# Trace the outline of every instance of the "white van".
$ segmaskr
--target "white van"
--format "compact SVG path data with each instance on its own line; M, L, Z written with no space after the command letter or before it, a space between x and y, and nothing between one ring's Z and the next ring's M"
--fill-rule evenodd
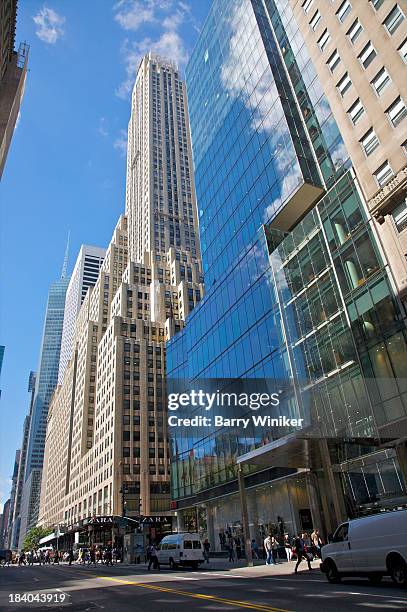
M203 552L203 546L198 533L176 533L164 537L158 547L157 554L159 563L163 565L169 565L171 569L175 569L179 566L189 566L196 569L204 561Z
M334 583L339 582L343 576L366 576L373 583L378 583L384 575L390 575L393 581L400 586L407 586L407 509L402 510L390 511L345 522L338 526L329 544L322 547L321 554L322 559L321 571L325 573L329 582Z

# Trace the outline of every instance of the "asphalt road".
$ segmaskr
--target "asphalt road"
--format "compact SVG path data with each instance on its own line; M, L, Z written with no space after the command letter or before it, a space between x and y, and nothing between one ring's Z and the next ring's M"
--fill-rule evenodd
M260 610L264 612L312 612L319 611L346 612L370 610L407 610L407 590L394 587L387 579L380 586L373 586L363 580L349 579L338 585L330 585L317 568L317 563L312 573L305 569L294 576L292 564L286 563L276 567L234 568L214 563L197 571L183 570L171 571L165 568L160 572L147 572L144 566L86 567L81 566L5 567L0 568L0 612L24 609L90 611L103 609L108 611L177 612L196 610L214 611L226 610ZM26 594L25 601L10 603L10 594ZM35 601L36 594L53 598L52 602L47 604Z

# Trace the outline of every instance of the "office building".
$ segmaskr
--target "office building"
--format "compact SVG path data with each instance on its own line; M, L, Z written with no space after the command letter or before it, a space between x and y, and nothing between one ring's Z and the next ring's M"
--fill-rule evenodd
M3 506L3 511L0 517L0 548L6 548L8 539L8 527L10 508L10 499L7 499Z
M8 520L7 527L7 537L4 543L6 548L11 548L12 531L14 520L14 510L17 488L17 483L19 466L21 455L21 451L22 450L18 449L15 455L15 459L12 477L11 479L12 483L10 495L10 500Z
M65 523L65 540L123 544L123 535L119 535L118 517L125 513L130 517L144 516L143 524L163 529L170 522L169 459L166 416L165 365L165 340L182 327L184 320L201 299L202 291L197 217L185 86L174 63L149 53L141 62L133 91L128 134L126 213L118 220L95 287L88 291L76 321L72 358L67 365L62 385L57 388L49 411L39 522L45 525Z
M67 363L72 357L72 352L75 323L79 310L89 288L95 285L105 254L105 250L95 246L82 245L79 252L71 277L66 294L65 307L58 377L58 384L62 383L65 370Z
M24 539L26 534L24 526L30 526L36 523L38 516L38 506L35 502L40 498L37 492L41 476L43 463L46 427L49 404L57 384L66 293L70 277L66 277L67 257L66 252L60 280L52 283L49 290L37 374L35 380L35 388L29 430L21 505L21 521L19 539L20 544ZM35 473L31 479L30 474L35 469ZM30 490L33 485L36 491ZM26 514L23 518L23 509ZM29 514L34 511L34 515Z
M407 372L405 311L401 298L406 256L391 207L398 207L407 159L404 145L407 123L402 105L406 80L402 43L407 33L403 10L389 33L386 23L389 3L349 2L266 0L215 0L186 69L206 295L181 332L167 344L167 374L170 379L255 378L277 385L296 381L291 405L295 414L311 415L308 431L281 431L263 426L245 431L175 428L171 430L172 495L182 531L197 520L199 529L220 551L229 535L261 538L269 531L292 534L315 526L329 534L342 518L406 503L407 469L405 438L407 409L403 385ZM392 80L384 101L371 83L386 65ZM376 129L381 143L370 159L365 133ZM361 24L360 41L355 48L348 32L357 18ZM375 55L366 67L369 36L374 34ZM378 170L388 163L400 180Z
M17 0L5 0L0 7L0 180L3 173L5 163L23 97L26 77L29 47L26 43L21 43L19 49L15 52L15 34L17 14Z
M35 385L35 372L31 371L29 376L28 387L28 391L30 394L30 404L29 411L24 420L23 427L23 433L21 445L21 449L18 467L15 498L13 512L13 517L11 533L10 548L14 550L18 548L21 517L20 515L21 509L21 500L24 483L24 479L26 460L30 423L34 397Z

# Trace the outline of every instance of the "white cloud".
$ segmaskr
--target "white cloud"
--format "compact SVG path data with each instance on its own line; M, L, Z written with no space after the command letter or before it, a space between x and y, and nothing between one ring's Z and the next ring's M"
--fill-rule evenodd
M60 37L64 34L63 24L65 23L66 19L64 16L60 15L52 9L44 6L39 12L39 13L32 18L38 27L35 34L44 42L48 44L55 44Z
M123 99L127 99L134 84L138 67L143 56L150 51L174 61L181 67L187 62L188 55L185 45L179 31L180 27L187 22L195 25L190 6L187 2L174 0L122 0L114 6L116 13L114 19L127 31L136 31L143 25L152 25L160 27L157 39L146 35L142 40L136 41L124 40L121 50L126 71L126 77L116 90L116 95Z
M116 95L122 99L126 99L130 93L134 84L139 64L144 55L150 51L154 52L163 57L173 60L179 65L184 65L188 58L188 54L182 39L180 35L174 31L166 31L156 40L147 37L138 42L130 42L127 38L124 42L121 50L124 57L124 61L126 69L126 78L120 85L116 91Z
M107 137L109 133L107 127L107 123L105 117L101 117L99 122L98 133L104 137Z
M113 144L114 148L119 151L122 157L125 157L127 152L127 134L126 130L122 129L121 128L119 136L116 139Z

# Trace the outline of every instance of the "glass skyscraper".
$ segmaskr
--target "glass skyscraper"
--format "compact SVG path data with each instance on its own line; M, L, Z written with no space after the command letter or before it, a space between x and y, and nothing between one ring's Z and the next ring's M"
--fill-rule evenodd
M21 505L21 517L19 539L19 548L23 545L24 539L27 532L37 522L39 507L39 495L41 483L41 474L44 458L44 452L48 410L52 395L57 385L65 305L65 298L70 279L66 274L67 253L66 253L61 278L51 284L48 295L38 368L36 377L28 439Z
M202 378L258 378L302 381L303 387L312 390L314 418L325 430L321 439L306 440L290 435L276 441L273 431L243 432L194 430L192 436L186 428L172 428L172 492L182 529L198 518L198 526L218 548L222 548L227 534L241 534L242 521L237 479L239 464L244 472L251 537L260 537L270 529L293 532L313 526L332 529L341 516L355 515L376 504L396 504L407 497L395 450L379 445L397 437L392 423L407 422L407 379L406 329L389 267L382 252L347 150L295 19L287 0L215 0L186 70L206 297L187 319L185 329L170 340L167 350L168 377L195 380Z

